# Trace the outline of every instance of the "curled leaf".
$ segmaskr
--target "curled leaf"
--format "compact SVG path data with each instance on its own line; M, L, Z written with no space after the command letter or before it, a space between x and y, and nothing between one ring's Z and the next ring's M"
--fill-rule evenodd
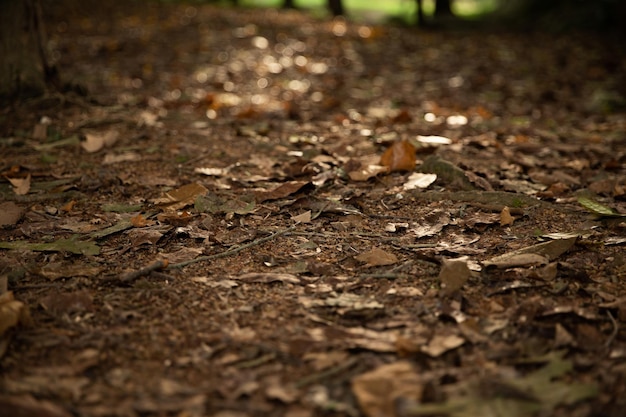
M412 171L416 165L416 149L412 144L405 140L404 141L396 142L387 149L382 156L379 164L389 168L390 172L399 171Z

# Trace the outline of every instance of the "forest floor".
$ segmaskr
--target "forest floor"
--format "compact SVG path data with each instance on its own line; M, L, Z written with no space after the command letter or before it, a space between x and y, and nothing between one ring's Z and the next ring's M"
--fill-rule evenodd
M54 417L77 416L289 416L622 416L626 403L626 56L619 41L587 34L554 35L534 33L432 31L314 19L302 13L133 2L103 2L97 10L75 7L68 16L59 12L50 28L53 50L62 74L76 90L16 104L0 113L0 336L0 414Z

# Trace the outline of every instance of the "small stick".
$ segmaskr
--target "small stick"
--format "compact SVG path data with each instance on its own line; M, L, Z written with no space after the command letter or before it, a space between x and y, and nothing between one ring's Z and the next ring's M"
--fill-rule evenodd
M611 344L617 335L619 330L619 325L616 319L612 316L611 312L607 310L607 314L610 319L613 326L613 329L611 334L607 340L606 339L605 346L608 348Z
M261 238L255 240L247 244L242 245L232 249L227 250L223 252L211 255L199 257L194 259L182 262L175 264L169 265L169 269L178 269L194 263L213 260L223 257L229 256L237 253L245 249L264 243L284 234L288 233L296 229L296 228L299 223L297 223L292 226L283 230L277 232L271 235Z
M301 388L306 386L334 376L344 371L349 369L357 363L357 358L351 358L336 366L331 368L315 374L313 374L303 378L296 382L296 387Z
M124 274L118 277L117 280L123 283L128 283L133 281L143 276L148 275L154 271L155 271L167 268L169 263L167 259L163 259L155 262L141 269Z

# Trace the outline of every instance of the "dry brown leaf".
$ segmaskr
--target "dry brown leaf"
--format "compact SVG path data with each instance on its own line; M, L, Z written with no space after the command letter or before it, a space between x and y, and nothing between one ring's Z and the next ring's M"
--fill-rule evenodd
M13 190L16 195L25 195L29 192L31 184L31 174L29 173L26 178L6 178L13 186Z
M405 399L416 401L421 399L423 391L423 383L413 365L408 360L381 366L374 370L355 377L352 381L352 390L364 414L368 417L392 417L397 416L396 407L398 400Z
M502 210L500 214L500 225L503 226L508 226L512 225L515 219L511 215L509 207L505 206Z
M13 293L10 291L0 295L0 336L4 334L7 330L20 324L26 325L30 323L30 315L28 309L24 303L14 299Z
M5 202L0 204L0 227L4 226L13 225L20 221L24 213L24 211L21 207L16 204L12 202Z
M255 197L257 202L259 203L270 200L274 200L286 197L299 191L304 187L311 183L308 181L290 181L279 186L272 190L268 191L260 191L255 193Z
M285 273L264 273L261 272L257 273L249 273L241 275L237 277L232 277L235 279L247 282L265 283L280 282L296 284L300 283L300 279L296 276L291 274Z
M394 264L398 262L397 258L394 254L381 250L383 249L375 248L367 252L361 254L355 257L358 261L366 263L370 266L381 266Z
M100 267L81 264L64 264L60 262L49 262L35 271L40 275L52 281L60 278L77 277L81 276L88 277L92 277L97 275L103 270Z
M32 395L2 395L0 398L0 408L5 416L20 416L43 417L70 417L73 415L62 407L49 401L35 399Z
M74 200L72 200L61 206L60 210L66 212L70 212L76 204L77 202Z
M378 175L379 174L388 172L389 168L384 166L378 165L369 165L349 172L348 175L352 181L366 181Z
M455 349L459 347L465 343L465 339L457 335L435 335L428 344L420 349L425 353L432 357L438 357L447 352L451 350Z
M202 185L197 183L191 183L180 187L177 189L164 193L164 196L156 200L155 203L164 206L164 209L171 211L179 210L186 206L194 204L197 197L207 193L208 189Z
M119 132L112 130L102 133L85 133L85 140L80 143L83 149L89 153L93 153L98 151L105 147L112 146L117 140L119 136Z
M441 270L439 274L439 278L441 282L441 293L443 296L447 296L461 289L470 276L471 272L468 266L466 257L456 259L444 259Z
M146 219L142 214L136 214L138 215L132 217L131 220L131 224L135 227L139 228L149 226L154 224L155 222L151 220Z
M312 219L312 210L308 210L298 215L292 217L292 220L298 223L310 223Z
M86 290L78 290L80 291L66 292L62 293L58 292L52 293L43 298L40 302L43 308L55 315L60 316L71 313L82 313L88 311L92 311L93 307L93 298L90 292Z
M404 141L396 142L385 151L380 160L380 165L388 167L391 172L402 171L413 171L416 165L416 149L412 144L405 140Z

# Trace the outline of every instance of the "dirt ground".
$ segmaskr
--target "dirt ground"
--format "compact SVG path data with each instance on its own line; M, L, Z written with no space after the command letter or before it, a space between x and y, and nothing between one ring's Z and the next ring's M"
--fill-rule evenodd
M185 416L243 417L248 416L623 416L626 397L626 54L618 40L585 34L431 31L317 19L302 13L133 2L104 2L55 9L49 27L52 52L71 89L2 109L0 116L0 337L0 414L4 416Z

